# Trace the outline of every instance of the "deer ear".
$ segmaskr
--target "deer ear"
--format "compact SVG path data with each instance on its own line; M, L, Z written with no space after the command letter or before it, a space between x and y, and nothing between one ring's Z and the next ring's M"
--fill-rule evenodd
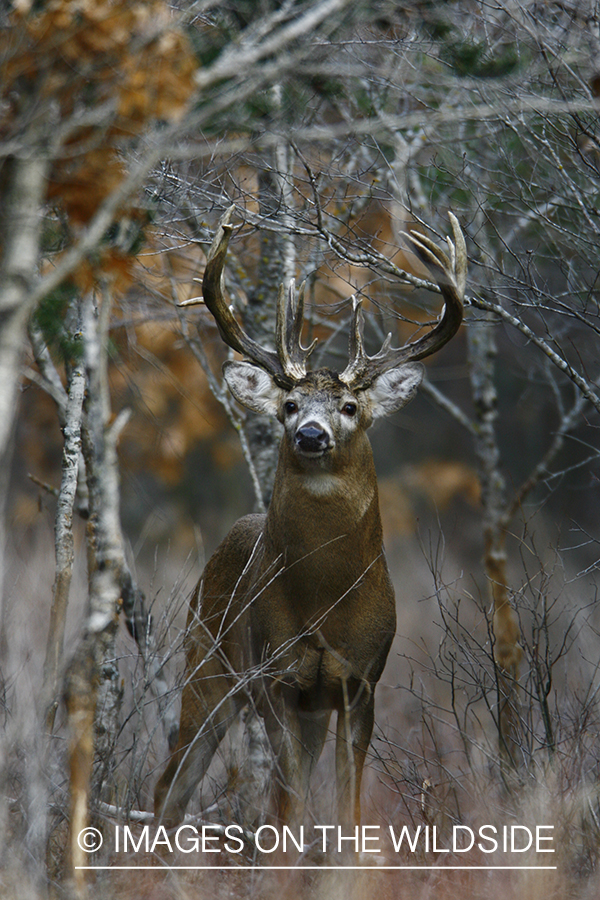
M276 417L283 392L275 383L271 376L264 370L252 364L245 362L228 361L223 366L224 377L229 389L237 401L249 409L260 414Z
M389 415L404 406L412 400L423 378L425 368L419 363L410 363L389 370L376 378L372 385L365 392L370 400L373 419Z

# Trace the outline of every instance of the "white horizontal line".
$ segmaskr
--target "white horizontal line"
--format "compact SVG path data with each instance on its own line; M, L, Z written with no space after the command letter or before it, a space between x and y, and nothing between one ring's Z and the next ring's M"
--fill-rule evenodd
M185 870L286 870L290 871L305 870L320 870L324 869L341 871L346 870L354 871L361 870L442 870L482 870L486 871L499 870L556 870L558 866L532 866L524 865L520 866L482 865L395 865L353 866L301 865L296 866L240 865L210 865L198 866L170 865L158 863L154 865L143 865L75 866L75 869L84 870L150 870L154 869Z

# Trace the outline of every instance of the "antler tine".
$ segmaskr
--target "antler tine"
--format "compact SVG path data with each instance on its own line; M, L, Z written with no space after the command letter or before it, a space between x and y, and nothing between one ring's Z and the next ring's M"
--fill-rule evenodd
M304 304L305 282L301 283L297 296L295 288L295 280L291 279L286 293L284 284L280 285L277 312L277 351L286 375L294 381L300 380L307 374L307 360L317 341L313 341L307 349L303 347L301 341L301 334L304 318Z
M239 325L231 309L227 304L223 296L223 270L228 246L233 229L231 219L236 206L231 205L226 211L219 222L212 244L208 253L202 286L204 302L216 321L221 336L227 345L248 358L269 372L280 386L288 388L293 386L294 378L286 372L278 353L264 348L249 337Z
M439 269L446 279L435 278L441 290L444 282L453 285L462 300L466 286L467 264L466 246L463 234L457 219L452 212L448 212L453 232L454 242L448 235L446 239L450 254L450 258L432 241L427 236L410 231L406 235L412 243L423 262L427 265Z
M340 375L340 380L350 385L357 381L364 367L364 363L368 359L364 351L363 339L364 323L364 317L362 311L362 304L360 299L354 295L351 297L352 305L352 319L349 331L349 362L347 367Z
M438 350L453 337L462 322L464 293L466 288L467 260L466 246L461 228L454 214L449 212L454 241L447 237L450 257L425 235L411 233L407 234L417 253L433 275L445 301L441 319L433 329L421 338L400 348L391 348L391 334L388 335L380 351L372 357L365 355L362 339L363 324L359 301L354 300L353 320L351 328L349 365L339 377L355 390L365 389L381 374L391 368L427 357Z
M352 322L350 327L349 342L349 365L345 372L351 367L355 368L358 360L364 357L363 332L364 334L364 318L361 299L354 294L351 299L352 303Z
M457 218L450 210L448 213L452 228L454 237L454 242L453 246L455 257L453 265L456 281L456 285L461 301L461 305L464 298L466 287L468 263L467 256L466 244L463 233ZM447 239L450 244L450 238Z
M353 309L352 320L350 328L349 353L349 364L339 378L354 389L358 389L368 386L379 373L392 366L384 365L389 356L392 333L387 335L380 351L372 357L365 354L363 341L364 321L361 299L353 295L352 299ZM399 352L392 349L391 354Z

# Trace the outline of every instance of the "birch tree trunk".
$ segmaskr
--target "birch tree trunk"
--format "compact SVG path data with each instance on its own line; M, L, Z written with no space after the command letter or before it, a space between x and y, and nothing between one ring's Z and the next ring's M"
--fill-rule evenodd
M37 270L48 161L42 154L37 154L35 146L30 155L23 158L11 158L4 161L0 187L0 348L0 694L4 694L3 676L11 670L8 660L9 646L4 610L7 494L9 489L14 425L22 354L26 336L27 323L32 310L29 289ZM9 833L6 790L0 790L0 835ZM5 784L7 759L0 758L0 786ZM0 857L0 869L5 861ZM36 835L32 843L38 843ZM2 851L8 845L2 843Z
M33 307L28 291L37 273L43 208L49 164L47 158L34 149L24 158L11 158L5 162L2 174L0 220L0 246L3 252L0 267L0 656L4 656L5 644L3 607L6 499L9 482L13 431L21 360L26 336L26 326Z
M113 644L120 609L121 589L120 585L121 535L119 517L119 493L116 442L124 421L122 416L109 427L106 393L101 372L101 331L92 297L88 295L83 302L82 323L87 390L85 407L86 424L83 430L83 443L90 502L90 515L88 523L89 598L84 632L66 674L65 691L69 730L70 785L71 790L70 811L69 867L76 890L81 893L84 887L83 871L76 866L86 865L86 855L77 842L78 834L88 825L91 780L94 757L94 726L103 662Z
M127 626L138 645L152 690L158 696L160 714L170 745L176 728L174 712L153 646L150 620L145 608L143 594L135 584L126 561L120 518L120 486L117 444L121 432L129 417L129 410L123 410L112 420L108 382L107 351L111 298L105 289L99 310L91 296L84 298L81 315L86 389L85 393L82 443L89 498L89 514L87 530L89 597L84 631L66 673L64 692L68 718L71 798L70 803L69 871L77 893L84 891L84 876L79 866L85 865L86 857L76 838L88 823L92 799L109 799L116 759L114 750L119 724L122 688L115 650L115 637L120 613L123 608ZM53 644L49 649L51 667L58 652Z
M495 370L496 346L494 332L496 317L487 312L478 317L473 317L467 330L471 386L475 412L474 444L478 462L483 508L484 567L489 587L493 611L494 656L496 667L498 699L497 725L501 758L514 766L518 764L520 749L517 681L521 652L519 645L520 629L511 605L507 571L506 538L506 485L500 466L500 457L495 425L497 418L497 396L495 384Z
M58 496L55 520L55 576L44 666L44 716L48 732L52 732L58 703L58 691L60 668L62 663L65 628L74 560L73 518L80 472L83 465L82 446L82 422L85 387L85 375L83 357L78 357L67 368L67 395L64 409L59 417L63 419L62 428L64 438L61 483ZM76 310L71 310L72 324L69 335L83 351L79 303Z

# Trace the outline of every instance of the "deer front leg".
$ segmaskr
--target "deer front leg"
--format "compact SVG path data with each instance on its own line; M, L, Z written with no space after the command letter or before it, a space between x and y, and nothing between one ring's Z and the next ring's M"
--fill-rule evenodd
M363 694L348 702L348 693L344 691L344 706L338 710L336 737L336 775L339 823L344 826L360 825L361 812L360 804L361 781L365 759L372 733L374 721L374 698L372 690L365 690L361 687L358 692Z
M206 772L217 747L241 707L243 699L231 678L223 674L222 668L216 658L203 662L201 668L202 678L188 679L183 691L178 743L163 774L156 785L154 799L154 809L156 822L172 829L181 823L187 806L197 786Z
M280 822L296 828L303 824L308 795L311 772L321 753L326 736L330 717L330 710L305 711L298 708L296 691L284 689L270 696L264 718L269 739L277 760L279 782L276 795L276 816Z

